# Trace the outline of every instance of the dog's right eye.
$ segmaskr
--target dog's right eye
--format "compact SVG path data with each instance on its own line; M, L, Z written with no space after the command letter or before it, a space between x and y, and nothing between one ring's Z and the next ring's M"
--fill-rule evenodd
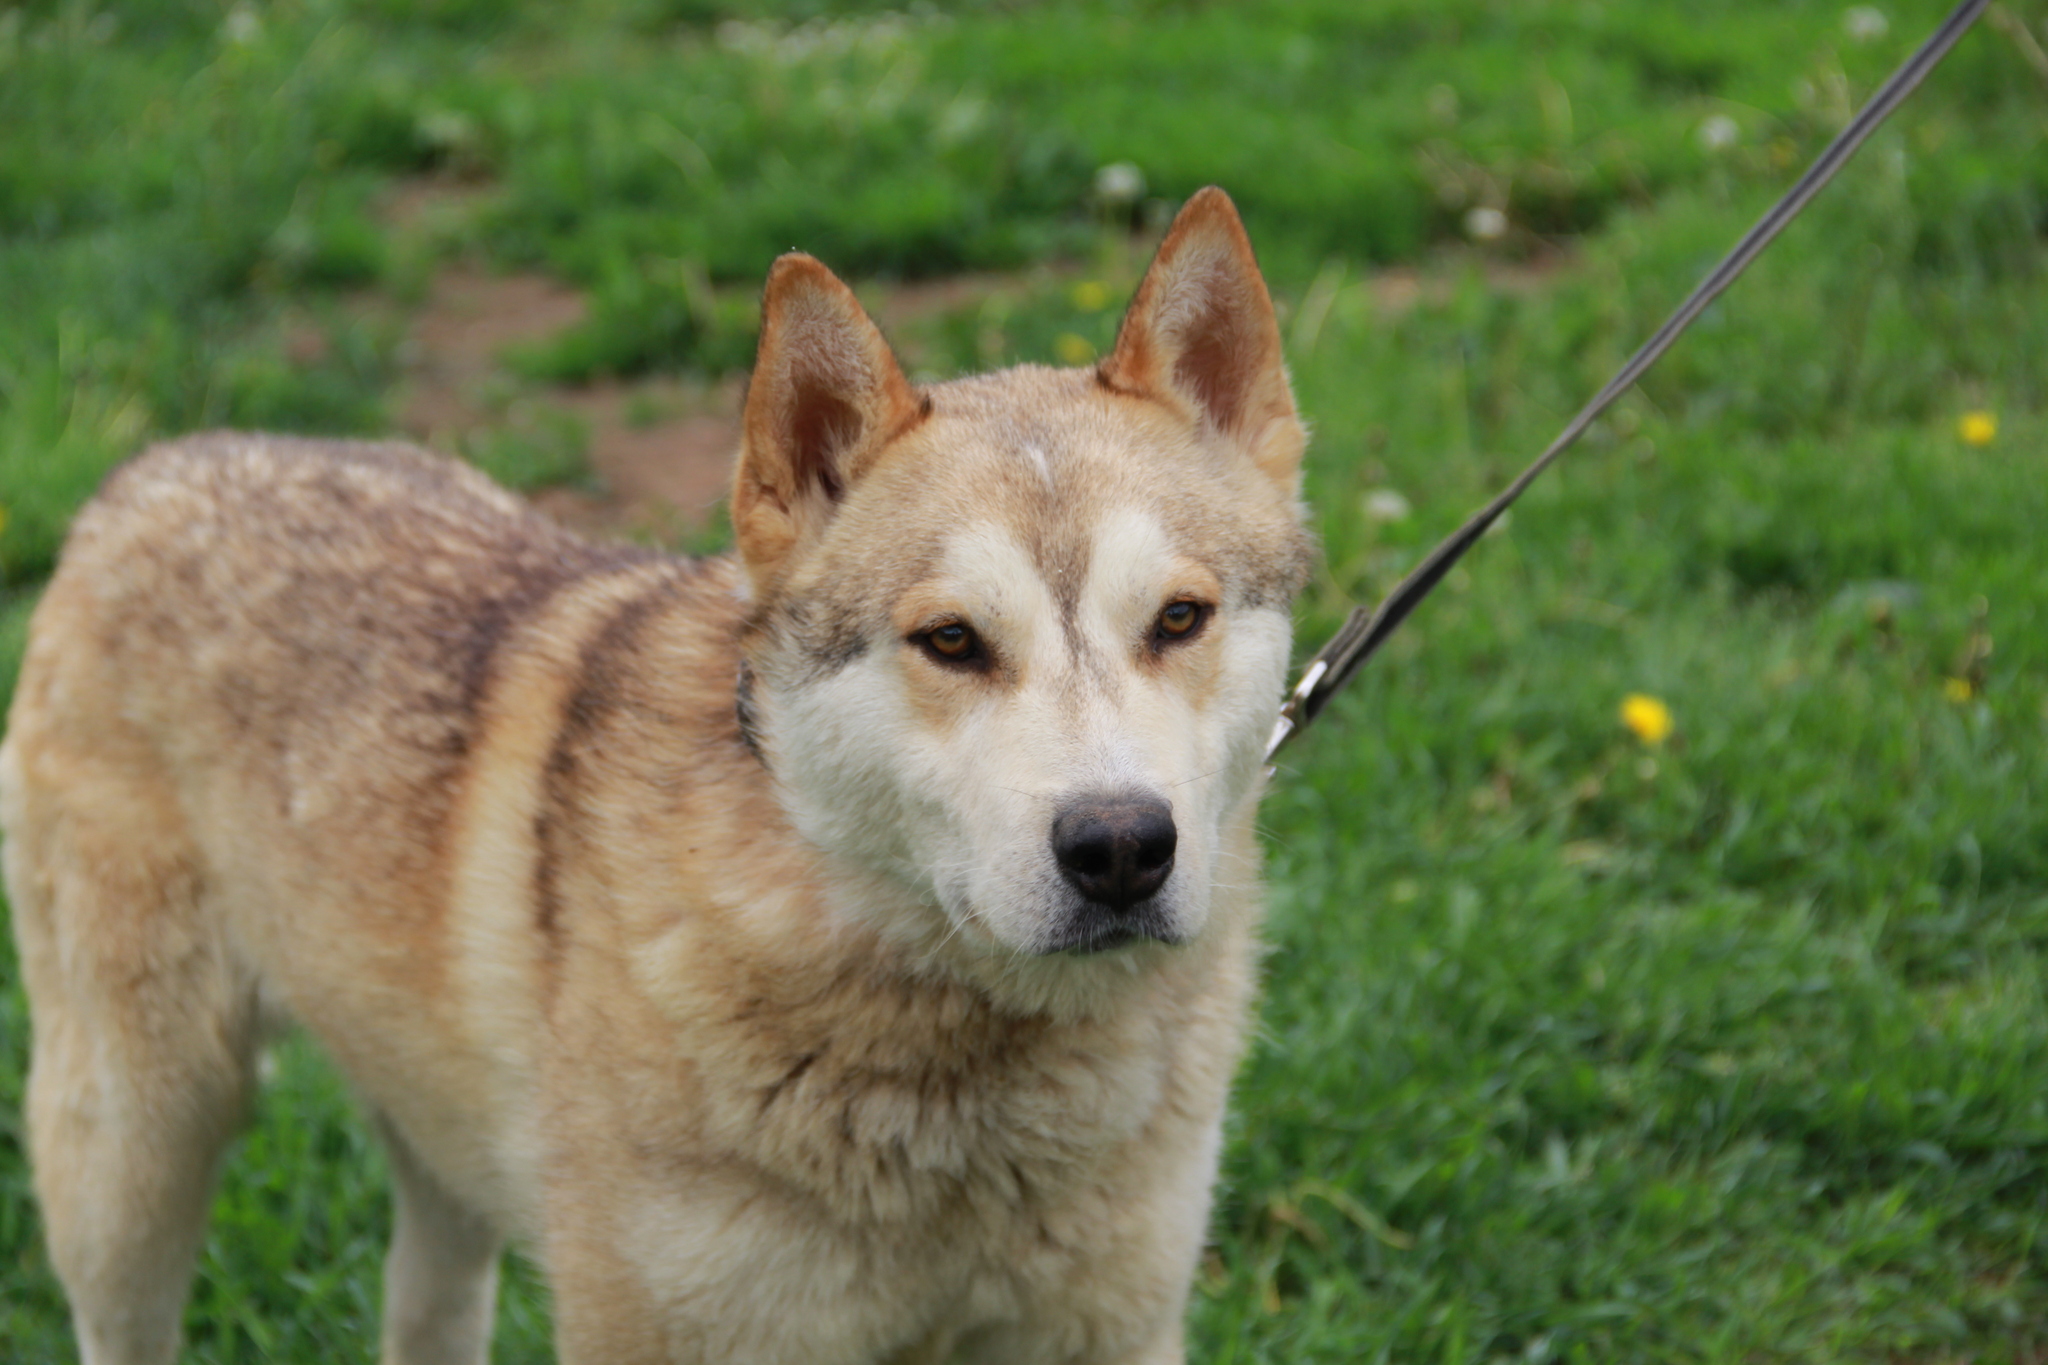
M961 622L949 622L924 633L919 637L926 650L938 661L951 664L974 663L981 655L980 641L972 629Z

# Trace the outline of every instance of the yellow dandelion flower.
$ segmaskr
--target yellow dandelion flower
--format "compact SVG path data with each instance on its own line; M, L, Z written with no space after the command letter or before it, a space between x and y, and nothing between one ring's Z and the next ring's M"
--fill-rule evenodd
M1972 446L1981 447L1989 445L1997 436L1998 424L1995 415L1987 411L1978 410L1963 414L1958 425L1958 434L1965 443Z
M1975 688L1968 678L1952 676L1944 679L1942 692L1948 701L1958 704L1968 702L1975 695Z
M1621 723L1645 744L1653 746L1661 745L1673 733L1674 721L1670 708L1659 699L1643 694L1629 694L1623 701L1619 712Z
M1070 297L1075 309L1086 312L1098 312L1107 307L1110 300L1109 290L1103 282L1090 280L1077 283L1071 291Z
M1095 348L1087 339L1075 333L1067 332L1057 337L1054 343L1055 354L1062 363L1072 366L1086 365L1095 358Z

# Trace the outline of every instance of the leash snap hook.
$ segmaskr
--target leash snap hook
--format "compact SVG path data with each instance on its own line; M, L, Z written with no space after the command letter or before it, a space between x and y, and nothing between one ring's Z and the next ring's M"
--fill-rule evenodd
M1329 669L1329 660L1320 657L1311 661L1301 677L1282 705L1265 749L1264 757L1268 764L1298 726L1297 716Z

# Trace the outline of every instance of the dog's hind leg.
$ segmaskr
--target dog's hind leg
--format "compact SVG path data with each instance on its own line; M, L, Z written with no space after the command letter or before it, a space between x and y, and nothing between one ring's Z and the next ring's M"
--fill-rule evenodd
M148 784L83 763L68 765L65 784L26 789L12 752L0 764L6 787L6 875L34 1025L26 1108L29 1147L50 1255L70 1300L80 1350L86 1365L165 1365L176 1353L182 1312L221 1154L246 1115L255 1045L254 989L234 968L223 937L204 907L201 881L175 805Z
M388 1154L394 1188L395 1222L393 1239L384 1264L384 1297L381 1365L483 1365L488 1360L502 1239L487 1222L448 1192L419 1159L387 1118L378 1124Z

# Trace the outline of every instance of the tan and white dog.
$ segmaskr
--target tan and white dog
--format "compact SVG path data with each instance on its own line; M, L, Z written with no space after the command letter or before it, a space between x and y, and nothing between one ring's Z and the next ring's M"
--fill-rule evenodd
M1303 445L1268 295L1229 199L1211 188L1183 209L1099 367L1013 370L914 389L850 291L812 258L788 255L772 269L732 500L736 556L696 562L579 542L464 466L401 446L210 434L157 447L116 472L80 517L40 607L1 757L6 879L35 1026L27 1125L48 1240L90 1365L171 1361L218 1159L247 1112L260 1041L290 1020L329 1050L389 1142L398 1211L385 1273L385 1362L485 1361L500 1247L515 1238L546 1268L564 1362L1175 1362L1254 982L1259 891L1253 817L1289 651L1289 605L1312 557L1296 497Z

